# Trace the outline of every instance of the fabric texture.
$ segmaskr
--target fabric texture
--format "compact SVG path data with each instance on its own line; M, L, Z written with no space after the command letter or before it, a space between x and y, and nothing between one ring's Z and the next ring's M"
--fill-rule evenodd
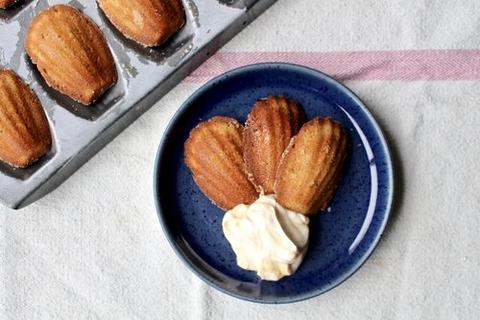
M448 1L367 0L347 1L279 0L276 4L231 41L216 55L168 94L57 189L39 201L18 212L0 207L0 319L382 319L478 319L480 312L480 242L477 237L480 226L480 129L480 2L468 0ZM205 81L215 75L242 64L269 60L302 63L327 72L340 79L363 99L384 130L393 154L395 173L395 201L389 224L374 254L356 274L337 288L319 297L290 305L259 305L234 299L209 287L190 272L174 254L161 230L153 204L152 177L154 156L159 142L169 120L184 100Z

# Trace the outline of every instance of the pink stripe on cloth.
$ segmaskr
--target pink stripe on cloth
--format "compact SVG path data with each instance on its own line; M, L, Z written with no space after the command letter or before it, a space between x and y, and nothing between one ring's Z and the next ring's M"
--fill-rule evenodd
M185 82L204 82L216 76L234 68L245 65L262 62L285 62L304 65L324 72L340 80L401 80L405 81L428 80L480 80L480 49L451 49L439 50L411 50L389 51L359 51L337 52L219 52L213 56L186 78Z

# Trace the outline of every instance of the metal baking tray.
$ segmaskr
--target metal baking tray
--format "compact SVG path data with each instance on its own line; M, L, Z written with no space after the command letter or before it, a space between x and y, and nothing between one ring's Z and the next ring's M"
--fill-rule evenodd
M272 4L276 0L183 0L187 21L184 27L164 45L154 48L145 48L125 38L112 26L93 0L60 1L48 0L21 0L9 10L0 10L0 67L13 69L29 84L39 97L46 112L52 132L53 146L49 153L27 169L17 169L0 162L0 202L9 207L17 209L25 206L37 200L58 186L105 145L225 43ZM24 36L30 22L40 11L53 4L67 3L79 9L94 20L102 30L112 51L119 76L116 85L97 101L93 106L86 107L49 88L26 54L23 46Z

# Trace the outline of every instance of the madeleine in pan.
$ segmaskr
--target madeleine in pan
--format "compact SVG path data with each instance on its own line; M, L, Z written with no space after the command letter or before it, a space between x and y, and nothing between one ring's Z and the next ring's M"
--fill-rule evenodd
M0 9L6 9L16 3L19 0L0 0Z
M348 140L346 133L340 124L330 118L323 118L317 117L304 124L297 135L293 137L283 154L277 172L277 176L274 189L278 202L286 208L304 214L314 214L322 209L326 209L332 199L341 176L347 153Z
M256 102L247 118L243 144L244 146L244 155L247 171L257 189L265 194L272 194L274 191L274 184L278 167L282 153L287 146L292 136L296 134L305 120L305 114L303 109L297 102L281 96L270 96Z
M38 98L28 85L12 71L7 69L0 69L0 160L16 167L25 168L44 155L50 150L52 142L50 130L44 111Z
M55 5L43 11L33 19L26 34L25 41L25 48L32 61L37 67L43 77L50 86L84 105L89 105L117 82L117 73L111 52L102 33L98 27L92 20L75 8L67 5Z
M254 187L249 180L245 172L245 165L243 160L242 147L243 126L237 121L231 118L217 116L201 123L192 130L189 137L185 143L185 162L191 171L194 179L196 183L202 191L214 204L223 209L228 210L239 204L249 204L255 201L258 195Z
M166 41L184 25L185 21L185 12L181 0L133 0L129 1L113 0L98 0L99 5L105 14L115 27L124 35L140 44L150 47L160 45Z

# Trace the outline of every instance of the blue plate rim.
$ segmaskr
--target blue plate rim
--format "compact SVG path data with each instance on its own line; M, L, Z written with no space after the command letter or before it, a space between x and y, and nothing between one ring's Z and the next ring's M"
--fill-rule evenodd
M204 84L185 100L170 120L161 138L156 154L154 162L153 181L153 193L156 211L163 232L176 255L190 270L206 283L215 289L225 294L245 301L262 304L286 304L304 301L321 295L337 287L356 273L370 257L376 248L383 234L391 214L394 192L394 174L391 153L382 130L371 113L363 102L354 92L344 85L330 76L318 70L303 65L280 62L265 62L242 66L228 71L211 79ZM240 73L251 71L261 67L266 68L285 68L295 71L305 72L315 77L319 77L331 84L338 87L354 100L368 118L378 136L385 154L388 171L389 180L387 202L385 209L385 214L377 234L366 252L350 269L350 271L341 276L334 282L327 287L302 296L279 300L260 300L243 296L227 290L218 285L215 280L210 278L185 256L168 228L161 208L160 201L158 180L160 159L162 159L165 151L165 143L168 138L170 132L179 118L185 113L193 102L206 91L225 78L234 76Z

